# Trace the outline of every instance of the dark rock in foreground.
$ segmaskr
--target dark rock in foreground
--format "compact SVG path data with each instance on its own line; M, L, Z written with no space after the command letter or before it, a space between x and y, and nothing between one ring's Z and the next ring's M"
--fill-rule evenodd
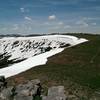
M54 86L48 89L48 95L44 97L43 96L43 100L66 100L66 97L64 93L64 86Z
M42 93L42 87L40 83L40 80L36 79L34 80L28 81L25 83L17 85L18 86L7 87L7 83L4 76L0 76L0 100L66 100L66 97L64 93L64 87L62 86L54 86L48 89L48 93L47 96L43 96Z

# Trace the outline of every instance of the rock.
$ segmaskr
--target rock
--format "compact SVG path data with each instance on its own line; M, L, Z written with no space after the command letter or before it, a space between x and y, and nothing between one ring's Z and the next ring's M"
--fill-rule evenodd
M27 81L26 83L20 84L15 87L4 88L5 84L6 81L4 76L1 76L0 79L0 90L1 88L0 95L0 100L34 100L32 99L38 97L39 98L41 93L41 89L40 80L36 79L31 81Z
M33 97L31 96L26 96L20 95L16 95L14 98L14 100L33 100Z
M32 100L33 97L32 96L31 91L33 88L32 84L21 84L16 87L16 92L17 94L14 98L14 100Z
M48 89L48 94L47 96L43 96L41 95L42 87L40 83L40 80L37 79L33 80L24 82L26 83L20 84L14 87L10 87L2 88L0 92L0 100L66 100L66 97L64 93L65 92L64 90L64 86L54 86ZM1 75L0 80L1 87L4 87L4 83L6 82L5 78L2 76Z
M13 100L12 92L12 88L14 87L11 87L3 89L0 93L0 100Z
M47 97L43 97L43 100L66 100L66 97L64 93L64 86L54 86L50 88L49 88Z
M4 76L0 76L0 82L5 82L5 77Z
M28 95L27 92L23 94L20 94L20 93L15 96L14 99L15 100L33 100L33 96Z
M41 87L40 82L40 80L36 79L34 80L26 82L28 83L18 85L16 88L16 92L17 94L14 99L15 100L34 100L33 97L34 99L37 95L40 96L39 93L40 92L41 92L40 87ZM41 94L41 93L40 93L40 94Z
M36 80L31 80L31 81L33 85L40 84L40 80L38 79L34 79Z
M0 82L0 91L3 89L4 83L2 82Z
M18 93L22 93L23 94L27 92L28 92L27 95L28 93L32 95L37 94L37 91L39 87L38 84L40 84L40 81L38 80L31 80L33 81L28 81L28 82L24 84L20 84L17 86L16 87L16 92Z
M7 88L7 84L6 80L4 76L0 76L0 92L3 88Z
M93 96L93 98L92 96L90 100L100 100L100 90L97 90L97 92L96 90Z

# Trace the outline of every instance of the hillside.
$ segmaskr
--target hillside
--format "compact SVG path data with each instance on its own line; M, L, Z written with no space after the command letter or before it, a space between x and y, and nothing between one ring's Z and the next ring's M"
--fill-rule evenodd
M43 83L45 88L48 87L55 85L64 85L66 89L66 93L69 92L70 92L77 95L78 96L85 96L87 95L88 97L91 96L92 93L100 88L100 36L98 35L92 35L76 34L76 36L88 39L90 41L70 48L65 49L64 51L52 57L50 57L46 65L39 66L31 69L27 71L13 77L9 78L8 77L8 82L9 80L11 84L12 83L14 79L19 78L20 80L20 77L24 79L24 80L28 79L32 79L39 78L42 82Z
M25 71L36 66L42 65L46 63L47 62L47 58L52 56L64 50L64 48L66 48L74 46L84 42L89 41L83 38L78 38L74 36L66 35L47 35L47 36L29 37L5 37L1 39L0 40L0 72L0 76L4 75L7 78L16 75Z

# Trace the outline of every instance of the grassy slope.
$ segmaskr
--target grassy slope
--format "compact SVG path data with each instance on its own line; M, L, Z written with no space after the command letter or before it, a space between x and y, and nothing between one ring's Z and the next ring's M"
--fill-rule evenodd
M98 35L84 35L76 34L76 36L81 37L83 37L89 40L89 42L84 43L71 48L68 48L64 50L64 51L54 56L49 58L49 60L46 65L39 66L31 69L18 75L13 77L9 79L10 81L16 77L23 77L26 79L32 79L37 78L41 79L42 83L46 85L45 86L57 85L61 85L60 84L65 86L66 90L83 87L85 87L80 89L83 89L85 91L84 89L87 88L85 89L89 88L91 90L95 90L99 88L100 88L100 36Z

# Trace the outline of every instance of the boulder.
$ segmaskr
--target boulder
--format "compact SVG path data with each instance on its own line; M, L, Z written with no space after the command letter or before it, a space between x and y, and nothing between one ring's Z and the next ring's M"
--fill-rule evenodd
M4 76L0 76L0 82L5 82L5 77Z
M66 100L66 97L64 93L65 91L64 90L64 86L54 86L48 89L48 95L44 97L43 96L43 100Z
M14 100L33 100L33 97L28 95L26 94L28 93L23 93L25 94L19 94L14 97Z
M6 80L4 76L0 76L0 92L3 88L7 88L7 84Z
M15 96L14 100L35 100L33 98L37 97L37 95L40 96L38 95L38 90L40 93L41 91L39 91L39 89L41 85L40 85L40 80L37 79L29 81L27 83L24 84L20 84L18 86L16 86L16 93L18 94ZM41 94L41 93L40 94Z
M41 95L42 89L42 85L41 87L40 80L38 79L33 80L29 81L26 81L26 82L13 87L9 87L3 88L5 87L5 83L6 81L4 76L1 76L0 79L0 84L1 88L0 95L0 100L66 100L66 97L64 93L65 92L64 90L64 86L54 86L48 89L48 94L47 96L43 96Z
M0 100L13 100L13 96L12 93L13 95L12 91L13 87L11 87L3 89L0 93Z

